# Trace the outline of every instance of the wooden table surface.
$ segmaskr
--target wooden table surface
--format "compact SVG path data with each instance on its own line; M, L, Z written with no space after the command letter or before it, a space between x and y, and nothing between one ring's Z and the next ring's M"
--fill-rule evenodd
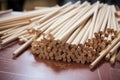
M14 45L8 47L0 51L0 80L120 80L120 65L119 61L114 67L111 67L109 63L105 63L101 65L96 69L92 71L89 69L88 65L84 65L75 63L68 63L52 61L45 60L41 60L36 58L31 54L30 50L25 51L21 56L16 59L17 60L12 59L12 55L13 51L17 49L19 46L18 44L14 44Z

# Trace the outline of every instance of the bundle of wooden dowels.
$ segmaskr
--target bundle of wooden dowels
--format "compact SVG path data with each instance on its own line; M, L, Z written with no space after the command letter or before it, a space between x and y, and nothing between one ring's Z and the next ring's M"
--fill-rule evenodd
M109 60L111 64L114 64L118 54L119 54L120 40L120 31L119 20L120 16L119 11L117 11L114 5L110 5L104 4L97 2L93 4L92 5L87 2L82 3L81 5L79 1L74 4L68 3L63 6L57 6L50 8L39 9L34 11L28 12L26 12L21 15L9 17L1 20L0 21L1 48L5 46L11 42L17 39L19 39L19 43L23 43L20 48L15 51L14 53L14 57L16 57L19 55L31 45L32 45L31 49L33 54L38 57L42 59L54 60L58 61L71 62L81 63L83 64L87 63L91 63L90 66L91 69L95 67L104 57L107 61Z

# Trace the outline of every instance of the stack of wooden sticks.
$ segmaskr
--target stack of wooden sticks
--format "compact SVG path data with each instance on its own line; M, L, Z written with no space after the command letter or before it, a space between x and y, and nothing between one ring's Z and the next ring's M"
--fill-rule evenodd
M87 2L82 3L81 5L80 2L76 2L75 4L71 4L70 2L62 6L56 6L54 7L41 9L29 12L26 12L21 15L15 16L10 17L3 19L0 20L0 26L1 44L1 48L5 46L11 42L17 39L19 39L19 43L25 43L21 45L21 47L14 52L14 58L16 57L25 50L32 44L31 50L34 55L42 59L55 60L59 61L72 62L80 63L84 64L87 63L91 63L90 66L91 69L95 67L101 59L105 58L105 59L110 61L112 65L113 64L119 52L118 48L120 47L120 31L119 20L120 16L119 11L117 11L114 5L110 5L104 4L97 2L93 4L92 5Z

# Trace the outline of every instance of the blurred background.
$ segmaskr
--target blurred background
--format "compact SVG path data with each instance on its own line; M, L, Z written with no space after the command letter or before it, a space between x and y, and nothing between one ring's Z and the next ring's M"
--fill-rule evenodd
M23 11L34 10L35 7L49 7L57 5L60 5L61 6L70 1L73 3L78 2L76 1L81 1L82 4L84 1L88 1L92 4L96 2L97 1L98 1L98 0L4 0L0 0L0 10L13 9L15 11ZM110 4L114 4L118 6L119 8L120 6L120 0L99 0L100 1L100 2Z

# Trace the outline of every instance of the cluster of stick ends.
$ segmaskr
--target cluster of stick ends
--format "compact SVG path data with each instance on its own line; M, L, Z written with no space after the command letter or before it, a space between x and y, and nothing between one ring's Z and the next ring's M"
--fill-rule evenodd
M81 64L89 63L93 62L100 54L99 53L106 48L117 35L116 32L112 31L114 32L98 33L96 33L95 38L91 39L90 39L86 42L84 43L86 44L80 44L74 45L76 44L71 44L64 42L60 40L57 40L44 38L40 41L34 41L32 44L32 53L42 59L54 60L59 61L70 62L83 63ZM112 34L114 35L110 37L110 40L107 41L105 38L107 38Z
M33 54L42 59L56 60L58 61L75 62L84 64L87 63L91 63L90 66L91 69L95 67L98 63L100 61L101 61L105 56L106 60L110 60L113 64L114 63L119 51L118 49L120 45L120 29L119 24L120 12L116 9L114 5L110 5L104 4L97 2L96 3L91 5L87 2L82 3L81 5L79 1L74 4L68 3L63 6L57 6L49 8L48 7L44 8L39 7L41 8L38 10L33 11L29 12L26 12L21 15L14 16L1 19L0 22L0 31L1 40L0 45L1 43L1 48L18 39L19 39L19 43L24 43L14 52L13 53L13 57L15 58L32 45L31 49Z

